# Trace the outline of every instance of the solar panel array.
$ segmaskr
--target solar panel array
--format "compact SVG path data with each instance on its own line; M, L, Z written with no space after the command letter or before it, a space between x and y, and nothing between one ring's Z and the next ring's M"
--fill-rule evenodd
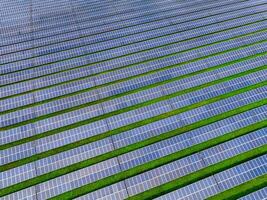
M0 5L0 127L0 199L7 200L79 199L84 200L157 199L161 200L186 199L222 199L226 196L245 200L266 199L267 159L267 0L205 0L185 1L181 0L151 1L75 0L39 1L1 0ZM246 184L247 189L242 192L242 184ZM257 179L257 187L252 183Z

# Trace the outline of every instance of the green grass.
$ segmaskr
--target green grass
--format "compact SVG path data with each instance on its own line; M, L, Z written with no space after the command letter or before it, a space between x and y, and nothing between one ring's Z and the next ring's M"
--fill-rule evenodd
M105 138L110 136L142 126L174 115L208 104L227 98L249 90L266 85L266 81L260 83L243 88L226 94L220 95L216 97L181 108L174 110L140 121L118 128L85 139L75 142L75 144L79 146ZM38 134L34 135L30 137L26 138L2 145L0 146L0 150L6 149L14 146L29 142L65 131L79 127L98 120L103 116L99 116L86 120L82 121L58 128ZM188 91L194 91L196 88L189 88ZM143 104L150 105L152 102L149 103L145 102ZM113 112L107 114L113 117ZM223 79L225 80L229 79L229 77ZM238 77L243 76L239 74ZM138 103L135 107L139 106ZM155 98L153 101L157 101ZM205 86L209 85L210 83ZM215 80L218 81L220 80Z
M165 194L173 191L200 180L208 177L212 175L228 169L235 166L245 162L263 155L267 153L267 144L262 146L254 149L244 153L237 155L233 157L212 165L198 171L179 178L167 183L151 189L144 192L136 195L129 198L126 199L128 200L145 200L152 199ZM51 199L69 199L73 197L77 196L82 193L85 194L86 191L79 188L79 189L73 191L68 193L63 193L63 194Z
M258 102L241 107L215 116L207 119L203 120L197 122L160 135L132 144L98 156L82 161L48 173L26 181L11 186L6 188L0 193L0 197L8 194L31 186L40 183L57 177L92 165L103 161L141 148L181 134L215 122L252 109L266 104L267 100L264 101ZM197 145L184 150L178 152L179 155L183 157L199 151L206 148L211 147L223 142L230 140L234 138L239 137L250 132L267 126L267 121L263 121L241 129L224 135L219 137ZM11 165L3 167L15 167ZM55 152L51 151L53 153L58 153L55 148ZM7 168L2 169L0 170L7 170ZM22 163L16 162L19 164L26 164Z
M208 198L206 199L209 200L234 200L240 198L258 190L263 188L267 186L267 174L265 174L263 175L258 177L242 184L227 190L223 192Z
M246 61L247 60L256 58L260 56L266 56L267 52L263 52L265 53L261 53L235 60L219 65L218 65L201 70L191 73L176 77L173 78L168 80L159 82L149 85L141 87L137 89L110 96L102 99L90 102L70 108L66 109L56 112L45 115L35 118L35 120L41 120L50 117L54 116L79 109L85 107L101 103L116 98L135 93L151 88L166 84L167 83L179 80L186 78L206 72L207 72L227 66L233 64L240 62ZM1 115L13 112L31 107L37 105L42 104L42 102L39 102L38 103L30 104L5 111L1 112ZM54 98L50 101L55 100L58 98ZM28 123L30 123L30 120L28 120ZM35 122L33 121L31 120L31 122ZM43 102L43 103L47 103L45 102Z
M153 137L143 141L142 143L136 143L130 146L126 147L127 150L134 150L160 141L186 132L215 122L234 115L247 111L247 110L255 108L255 106L260 106L265 104L260 103L259 105L255 105L252 107L248 106L248 109L243 110L237 109L224 113L217 115L212 117L186 126L170 132L164 133L158 136ZM16 161L10 163L5 165L0 166L0 171L5 171L37 160L50 156L54 155L58 153L62 152L84 145L85 142L90 143L90 138L86 138L83 144L76 144L80 142L79 141L56 148L48 151L33 155L33 156L29 157ZM109 156L112 155L116 156L116 154L111 153L113 154L108 154L104 156L100 156L100 159L94 159L98 162L111 158L113 158ZM80 164L79 162L78 166L82 166L81 162ZM92 163L95 164L95 162ZM93 159L88 159L91 160Z
M62 114L73 111L90 106L104 102L115 98L114 96L118 97L117 98L121 96L125 96L125 93L120 93L122 94L115 95L105 98L91 102L80 105L65 109L59 111L44 115L38 117L13 124L8 126L2 127L1 126L0 131L11 129L20 126L35 122ZM194 76L203 73L208 72L234 64L240 61L244 61L256 58L267 55L267 51L256 55L250 56L219 65L194 72L177 77L171 79L146 86L144 87L154 87L165 84L171 82L176 81ZM102 115L101 119L128 111L148 105L156 102L164 100L182 94L180 93L184 91L180 91L180 92L158 98L154 101L155 100L152 100L133 106L128 107L121 110L114 111L114 112ZM255 69L260 71L261 66ZM193 87L193 89L198 89L199 87L198 85L197 87ZM143 91L143 87L137 89L138 91L142 89ZM265 69L267 67L262 66L262 69ZM235 76L230 77L234 79ZM223 80L219 79L222 83ZM134 92L134 90L130 91L130 92ZM98 121L100 118L98 117L97 116ZM250 73L250 71L247 72L247 73ZM225 80L229 80L230 79L225 79ZM200 87L202 86L201 84Z
M5 188L0 192L0 197L32 186L49 180L63 175L92 165L111 158L115 157L146 146L152 144L183 133L192 130L192 128L185 127L185 128L178 129L170 132L166 134L164 134L124 147L115 150L101 155L81 162L77 163L71 165L36 177ZM133 168L134 172L136 168L147 171L151 169L150 165L149 163L157 162L157 166L159 166L167 163L193 154L206 149L228 141L238 137L240 137L249 133L265 127L267 126L267 120L260 122L256 123L243 128L223 135L218 137L196 145L192 146L189 148L181 150L177 152L150 162ZM110 177L106 184L113 184L109 182L113 180L118 181L114 176ZM169 156L172 159L164 159ZM122 171L120 177L124 175ZM155 164L152 164L151 166L155 167ZM160 159L160 162L156 161Z
M213 56L219 55L232 51L237 50L248 47L252 45L260 44L261 43L266 42L266 40L262 40L257 42L249 44L239 46L239 47L234 48L222 51L222 52L215 53L205 56L186 61L176 64L164 67L160 69L152 70L146 73L140 74L133 77L134 78L140 77L146 75L161 71L162 71L176 67L186 64L209 58ZM199 49L216 44L218 44L222 42L230 41L239 38L243 38L254 35L255 34L262 33L266 32L267 29L262 29L264 30L257 31L250 33L245 34L240 36L240 35L235 37L220 41L212 43L213 44L208 44L178 52L179 53L174 53L164 56L160 57L160 59L168 58L169 57L180 54L181 53L189 52L193 50ZM37 105L46 103L59 99L75 95L86 92L102 87L112 84L113 83L108 83L104 84L85 89L59 96L48 99L27 105L29 108L33 105ZM153 59L142 62L136 63L129 65L123 66L112 70L108 70L104 72L98 73L99 74L103 74L111 71L115 71L119 69L122 69L131 67L137 64L149 62L154 60L158 60L158 58ZM22 95L22 93L18 94L16 94L7 96L0 98L0 100L4 100L10 98ZM115 81L115 83L118 83L127 80L129 80L129 78L125 78L120 80ZM94 76L98 74L95 74L91 76Z
M102 50L92 53L82 55L69 58L62 60L51 62L41 65L31 67L24 69L18 70L11 72L5 73L8 74L14 73L17 72L24 71L29 69L33 69L37 68L41 66L46 66L50 64L57 63L64 61L70 60L74 58L80 58L97 53L103 52L109 50L119 48L133 44L137 44L144 41L149 41L155 39L162 38L173 35L179 33L186 32L184 31L194 30L200 28L205 27L209 25L218 24L219 22L215 22L207 25L204 25L182 31L178 31L173 33L167 34L166 34L163 36L159 36L136 42L129 43L124 45L116 46L118 47L113 47L108 49ZM249 16L253 16L258 14L260 13L264 13L264 11L260 11L260 12L255 13L238 17L236 17L229 19L220 21L220 24L222 22L227 22L232 20L239 19ZM90 65L109 60L114 59L112 58L110 59L108 59L97 62L91 63L89 65L85 65L77 67L75 67L75 69ZM132 55L133 53L129 54L124 55L124 56L128 55ZM120 56L116 58L123 57L121 56ZM193 21L195 20L190 20Z
M13 193L38 184L93 165L104 161L176 136L187 132L256 108L267 104L267 98L260 100L254 100L254 102L237 108L182 127L129 145L70 165L7 187L0 190L0 197ZM180 159L242 136L254 131L267 127L267 119L231 132L157 159L148 162L110 176L82 186L51 198L52 199L72 199L105 187ZM267 80L258 83L187 106L127 125L53 149L0 166L0 172L5 171L20 166L66 151L142 126L203 106L249 91L262 87L267 86ZM143 199L151 199L165 194L220 172L267 153L267 144L207 167L128 198L128 200ZM52 135L116 115L130 111L178 96L206 88L216 84L221 83L263 70L267 70L267 64L253 69L223 78L157 98L118 110L52 130L6 144L0 145L0 150L2 150ZM267 55L267 51L255 55L246 57L177 77L164 81L141 87L137 89L119 94L52 113L1 128L0 131L9 130L13 128L32 123L51 117L83 108L147 89L155 87L171 82L203 73L215 70L233 64ZM125 78L64 95L37 102L5 111L0 113L2 115L78 94L102 87L107 86L161 71L208 58L237 50L242 50L248 47L252 48L258 44L264 44L267 40L263 40L223 51L184 62ZM78 78L71 80L5 97L0 98L2 100L34 92L83 79L110 72L159 59L162 59L185 52L189 52L196 49L200 51L202 47L207 47L227 41L239 38L245 40L247 36L253 36L258 33L264 33L267 29L253 32L185 50L167 55L151 59L94 74L89 76ZM228 190L209 198L210 200L223 199L235 199L257 190L267 185L267 175L265 175ZM104 52L110 49L106 49L99 51L69 58L7 73L5 74L10 74L31 69L50 64L94 54L100 52ZM45 77L50 75L85 67L102 62L136 54L137 52L128 54L81 66L79 66L53 73L40 76ZM183 42L179 41L140 51L140 53L177 43ZM246 26L243 25L211 33L204 35L210 35L231 30ZM223 22L267 12L262 11L257 13L251 14L222 21ZM157 38L163 38L177 33L172 33L145 40L148 41ZM193 39L204 37L202 35L194 38L182 40L195 42ZM39 77L26 79L17 83L24 82L38 78ZM259 23L267 19L263 19L246 25ZM192 30L211 25L210 24L186 30ZM133 43L137 44L140 42L132 42L123 46L127 46ZM29 60L40 56L33 57L20 60ZM0 87L11 85L16 83L10 83ZM113 50L120 47L109 48ZM75 46L73 49L80 48ZM8 62L15 63L19 61Z
M12 97L20 95L27 94L31 92L40 91L40 90L49 88L76 81L81 80L87 79L87 78L99 75L108 73L109 72L124 68L127 68L128 66L132 66L149 62L159 59L165 58L167 55L163 56L160 56L153 58L134 63L130 65L126 65L119 68L109 70L102 72L97 73L90 75L77 78L67 81L65 81L51 85L34 89L27 91L19 93L16 95L10 95L10 97ZM240 28L240 27L244 27L264 21L265 20L261 20L261 21L254 22L243 25L237 26L233 28L230 28L219 31L214 32L205 34L187 39L182 40L178 42L174 42L164 45L159 46L154 48L150 48L150 49L143 51L145 52L159 48L170 46L174 44L177 44L185 42L192 41L192 42L196 39L220 33L228 32L228 31ZM4 84L6 85L0 85L0 88L3 87L10 85L28 81L40 78L41 77L37 77L37 78L26 79L21 81L18 81L14 83ZM176 54L202 47L209 45L207 44L185 50L170 54L168 55L176 55ZM236 38L241 36L236 36L232 38ZM45 76L40 76L42 77L47 76L49 75L43 75ZM131 76L133 77L137 77L138 75L136 76ZM224 40L219 40L222 41L226 41ZM213 44L215 43L211 43L209 44ZM57 73L61 73L61 70L60 72ZM142 73L145 74L147 73Z
M58 153L69 150L88 143L102 139L104 139L97 136L93 136L93 141L91 137L83 140L85 141L81 143L77 142L62 146L48 151L33 155L34 156L29 157L16 161L10 163L5 165L0 166L0 171L8 170L8 169L20 166L24 164L38 160L42 158L50 156L55 154ZM204 102L205 103L201 102L182 108L178 109L179 111L175 113L178 114L194 108L208 104L214 101L210 101L209 99ZM256 85L249 86L238 91L242 92L257 88L258 87L266 85L267 80L266 82L259 83ZM106 132L106 137L108 137L110 132ZM233 91L231 95L236 94L236 91ZM128 125L122 129L122 131L127 129L125 129ZM227 77L228 80L231 80L230 77ZM220 99L220 95L219 98L214 97L217 99ZM150 123L153 120L149 120ZM163 113L163 118L165 118L164 115ZM193 89L189 89L187 90L191 90ZM226 94L225 94L225 95L229 96ZM218 81L220 80L215 80Z
M254 24L264 21L266 20L260 20L255 22L254 22L246 24L247 25L242 25L219 31L217 31L210 33L187 39L179 41L180 42L174 42L163 45L156 47L145 50L142 52L145 52L159 48L160 48L171 45L181 43L199 38L217 33L224 32L242 27L248 26ZM19 81L15 82L18 83L25 82L30 80L34 80L40 78L40 77L44 77L60 73L65 72L63 71L58 71L60 72L56 72L45 75L40 76L32 78L26 79ZM155 60L156 59L161 57L157 57L155 58L146 60L132 64L131 66L135 64L140 64L145 63L149 61ZM104 74L115 70L111 69L113 70L108 70L103 72L95 73L94 76L97 75ZM16 84L14 83L11 83L0 86L1 87L3 87L9 85ZM69 69L65 71L71 71L76 69L74 68L75 69ZM128 65L124 66L122 67L127 67ZM91 76L86 76L87 78ZM120 68L115 68L118 69L122 69ZM53 84L56 85L58 84ZM136 54L135 52L134 54ZM114 59L116 59L115 57ZM77 78L76 80L78 80Z

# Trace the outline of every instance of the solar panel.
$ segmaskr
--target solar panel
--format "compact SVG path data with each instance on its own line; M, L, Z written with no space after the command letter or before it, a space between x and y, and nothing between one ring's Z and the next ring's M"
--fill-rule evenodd
M239 199L246 200L260 199L264 199L267 191L267 188L266 187L257 191L247 195Z
M188 199L186 200L193 199L197 199L195 198L201 199L205 199L210 196L219 192L221 190L219 190L216 182L213 177L209 177L205 179L204 179L189 185L178 190L162 196L155 199L159 200L184 199Z
M212 0L180 1L173 0L133 1L122 0L115 2L111 0L43 1L11 1L3 0L0 4L1 21L0 32L0 151L0 198L4 200L23 199L82 199L116 200L129 199L204 199L217 195L229 189L233 190L242 199L264 199L266 191L262 184L242 193L237 188L248 181L256 180L266 173L266 147L267 139L266 118L267 77L266 40L266 0L249 1L241 0L217 1Z

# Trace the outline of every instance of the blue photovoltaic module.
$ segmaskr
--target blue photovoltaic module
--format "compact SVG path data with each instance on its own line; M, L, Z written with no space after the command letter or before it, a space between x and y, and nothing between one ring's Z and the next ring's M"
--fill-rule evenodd
M267 199L267 0L197 0L193 1L177 0L160 1L156 0L143 1L139 0L128 1L98 0L46 0L42 1L2 0L0 4L0 177L0 200L15 200L75 199L84 200L143 200L147 199L170 200L232 199L253 200Z

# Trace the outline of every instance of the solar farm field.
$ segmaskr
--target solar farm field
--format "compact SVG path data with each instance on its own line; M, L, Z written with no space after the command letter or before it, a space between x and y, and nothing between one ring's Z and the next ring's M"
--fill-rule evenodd
M204 199L213 200L260 200L267 199L267 0L135 0L131 1L123 0L1 0L0 5L0 200L62 200L66 199L87 200L200 200Z

